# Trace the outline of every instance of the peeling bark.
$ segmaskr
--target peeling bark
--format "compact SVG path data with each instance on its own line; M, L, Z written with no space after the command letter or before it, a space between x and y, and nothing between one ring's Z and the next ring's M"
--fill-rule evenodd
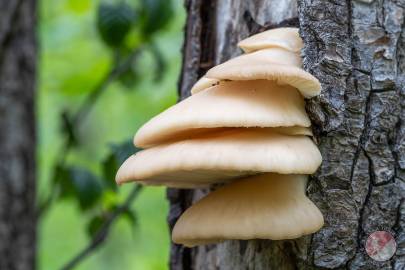
M35 71L36 54L35 37L35 1L15 0L17 1L0 1L0 134L0 269L15 270L35 269L35 200L35 128L34 105Z
M187 97L192 84L211 67L241 53L236 44L240 39L263 29L258 24L270 28L295 17L299 18L300 30L305 46L302 52L304 68L321 80L323 89L321 95L307 102L307 110L313 123L315 136L323 156L323 163L308 185L308 194L325 216L325 227L316 234L291 241L229 241L222 244L186 249L177 245L172 245L171 260L171 269L384 269L405 269L405 263L405 182L405 22L405 2L401 0L350 1L316 0L298 0L298 10L294 1L214 1L191 0L187 2L188 17L184 49L184 65L179 87L181 98ZM377 230L388 230L394 235L398 246L395 256L387 262L377 262L368 257L363 248L368 235ZM171 227L182 212L194 201L204 195L207 191L168 190L171 203L170 221Z

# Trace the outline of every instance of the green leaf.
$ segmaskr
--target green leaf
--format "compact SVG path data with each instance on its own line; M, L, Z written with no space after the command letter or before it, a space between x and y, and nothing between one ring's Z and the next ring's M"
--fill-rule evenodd
M95 175L88 171L84 169L80 168L68 168L58 165L55 168L53 182L59 185L60 194L60 198L73 198L77 200L81 209L86 210L90 208L96 204L100 198L102 194L102 188L100 180Z
M128 140L119 144L111 144L110 147L111 151L115 156L116 157L119 164L122 164L128 157L137 152L141 150L133 145L133 140L131 139L129 140Z
M134 229L137 224L137 217L135 211L131 209L127 209L122 213L122 217L128 221L132 229Z
M111 151L103 162L103 178L105 186L110 189L115 191L116 189L115 176L118 169L121 164L130 156L140 150L133 146L132 140L128 140L120 144L111 144L110 149Z
M82 210L86 210L90 208L96 204L102 194L102 188L101 183L98 178L94 174L89 171L85 169L79 168L72 168L68 171L70 171L71 180L73 184L78 201L80 206Z
M171 0L142 0L142 20L143 18L142 31L146 37L151 36L152 34L166 26L172 17L173 15L173 6Z
M103 210L107 210L109 211L115 207L116 205L120 203L121 199L118 193L116 193L116 190L104 190L101 200L101 206ZM116 186L115 182L114 184L113 182L114 186Z
M136 19L136 14L132 7L124 2L118 4L114 4L102 3L99 6L97 20L97 26L101 37L106 44L112 47L119 47L123 42L125 38L130 31L132 26Z
M154 58L155 64L155 73L154 80L157 82L161 81L162 79L167 66L166 62L162 54L156 45L152 43L150 47L150 50Z
M59 185L60 189L60 198L74 197L75 193L75 188L71 179L71 176L69 170L63 166L59 164L55 166L54 171L53 178L54 184Z
M116 191L117 187L116 183L115 182L115 176L119 165L115 156L112 152L103 162L102 166L103 172L103 177L104 183L106 187L112 190Z
M61 115L62 131L63 135L64 133L67 138L69 144L73 146L76 146L78 143L78 138L76 134L76 132L74 128L74 124L72 119L70 115L66 112L68 111L63 111Z
M119 83L123 86L124 86L124 89L129 90L133 89L140 80L140 77L137 69L135 66L131 66L130 68L126 70L121 74L120 74L118 78L117 78Z
M97 216L92 217L90 221L88 222L87 227L87 232L89 236L90 237L94 237L100 229L104 223L105 221L105 216L101 215L97 215Z

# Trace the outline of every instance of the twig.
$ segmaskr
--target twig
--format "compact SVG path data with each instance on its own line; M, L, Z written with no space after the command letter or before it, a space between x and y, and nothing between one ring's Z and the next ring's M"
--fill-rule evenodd
M143 187L137 184L131 191L124 203L120 206L107 218L101 227L94 236L85 248L83 249L62 267L61 270L67 270L72 269L79 263L83 260L91 253L99 247L105 240L112 225L121 214L128 210L131 204L137 196Z

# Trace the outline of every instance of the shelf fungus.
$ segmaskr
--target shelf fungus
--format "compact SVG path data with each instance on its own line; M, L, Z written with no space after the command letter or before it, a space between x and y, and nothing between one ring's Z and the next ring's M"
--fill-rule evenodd
M211 69L191 89L192 95L153 118L137 131L133 144L144 149L128 158L121 166L116 177L117 183L136 182L147 185L161 185L177 188L196 188L209 187L214 184L225 184L189 208L179 219L173 231L173 241L188 246L219 242L229 239L291 239L315 232L323 226L323 217L319 210L305 195L307 175L315 172L322 161L321 154L311 138L311 124L305 110L305 99L320 94L320 84L317 79L302 69L300 54L302 43L296 28L278 28L249 37L238 44L245 53Z
M243 240L254 239L271 239L276 240L297 238L315 232L323 226L323 216L319 210L305 195L307 175L285 175L268 173L237 180L214 191L193 205L183 213L174 227L172 235L173 241L191 247L196 245L216 243L231 239L239 239Z
M285 27L283 28L278 28L270 30L254 35L243 40L238 43L238 47L240 47L245 53L249 53L255 51L270 48L280 48L299 54L303 46L303 42L299 36L298 29L291 27Z
M169 140L187 138L214 128L227 128L238 127L245 128L258 127L267 128L276 127L283 128L288 134L289 128L293 131L300 127L303 134L308 135L309 131L310 121L305 111L305 103L303 98L297 90L287 85L281 86L272 81L264 80L257 80L253 81L234 81L213 86L206 90L189 97L156 116L139 129L133 142L139 147L150 147Z
M163 185L180 188L191 188L205 186L212 184L228 182L233 179L248 175L267 172L275 172L285 174L291 173L300 174L310 174L316 171L321 162L321 156L316 146L309 137L301 135L294 136L282 134L269 129L250 129L234 129L205 134L191 139L182 140L165 143L137 153L124 162L117 175L118 182L136 181L151 185Z

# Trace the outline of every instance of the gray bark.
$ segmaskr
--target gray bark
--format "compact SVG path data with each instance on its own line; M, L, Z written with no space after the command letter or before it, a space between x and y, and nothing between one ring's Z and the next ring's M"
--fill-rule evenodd
M25 270L35 268L35 193L35 127L34 104L36 48L35 41L35 1L31 0L10 1L2 0L0 4L0 269L12 270L17 269Z
M187 4L188 17L185 37L183 70L179 88L181 97L187 97L192 84L211 67L241 53L236 46L237 41L260 29L253 21L270 28L287 19L298 17L301 35L305 44L302 54L304 61L304 68L320 79L323 88L321 96L307 101L307 109L312 121L316 139L323 156L323 163L308 185L307 194L321 210L325 218L325 226L318 233L292 241L270 241L266 240L230 241L220 244L188 249L173 244L171 251L171 269L380 269L405 269L405 202L404 198L405 180L405 35L404 27L405 0L334 1L330 0L299 0L297 9L294 1L257 0L251 1L217 1L189 0ZM384 262L377 262L368 257L363 248L368 235L376 230L387 230L393 234L397 242L397 252L391 260ZM169 222L171 227L183 210L208 191L168 190L168 197L171 203Z

